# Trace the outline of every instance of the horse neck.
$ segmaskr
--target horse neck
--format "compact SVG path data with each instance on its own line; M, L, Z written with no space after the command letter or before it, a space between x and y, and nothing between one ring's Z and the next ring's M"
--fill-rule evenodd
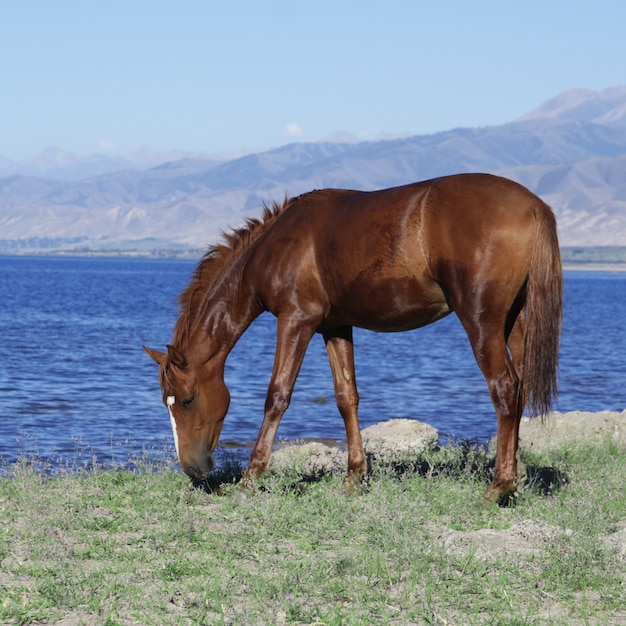
M253 297L253 291L243 280L243 273L236 268L232 268L214 283L204 297L201 309L189 334L188 349L191 361L204 362L219 354L225 358L254 319L262 313L263 309Z

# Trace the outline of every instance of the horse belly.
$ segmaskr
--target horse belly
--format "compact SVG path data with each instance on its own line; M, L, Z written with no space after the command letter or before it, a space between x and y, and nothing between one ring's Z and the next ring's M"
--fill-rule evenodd
M373 281L355 281L345 291L332 308L325 325L350 325L381 332L394 332L408 330L427 325L449 314L451 310L440 287L433 281L421 282L412 277L385 279Z

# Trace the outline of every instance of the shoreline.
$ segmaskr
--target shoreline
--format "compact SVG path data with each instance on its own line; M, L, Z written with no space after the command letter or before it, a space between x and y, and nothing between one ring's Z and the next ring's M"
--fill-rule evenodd
M175 254L152 254L139 251L118 251L114 252L98 251L83 252L73 251L64 251L46 252L28 251L17 253L6 252L0 251L0 257L10 258L63 259L101 259L110 260L117 259L121 260L164 261L174 261L178 260L189 261L199 261L204 253L202 249ZM626 272L626 262L580 262L564 261L562 265L563 271L568 272L575 271L621 273Z
M569 441L600 441L610 439L618 446L626 447L626 408L619 410L583 411L576 410L564 412L552 411L543 422L538 418L523 417L520 427L520 449L540 449ZM40 468L45 474L90 469L136 469L143 466L170 466L180 473L173 443L171 447L150 451L144 449L142 455L106 459L78 451L76 459L61 457L57 458L31 453L22 458L0 458L0 480L6 479L14 467L23 463ZM473 441L479 445L495 451L495 435L490 435L481 440L448 438L421 420L406 419L384 420L367 428L361 429L362 433L396 422L413 423L411 429L432 431L435 435L407 433L401 426L396 431L390 430L382 438L388 437L387 446L392 448L398 443L405 447L406 441L428 439L433 446L452 449ZM274 442L271 459L300 452L305 456L327 456L334 463L337 455L346 454L346 441L326 438L305 437L292 439L278 439ZM217 468L227 466L235 462L246 465L253 444L226 440L219 443L214 453ZM345 464L342 456L337 468L340 472Z
M568 271L602 272L619 273L626 272L626 263L574 263L568 262L563 264L563 271Z

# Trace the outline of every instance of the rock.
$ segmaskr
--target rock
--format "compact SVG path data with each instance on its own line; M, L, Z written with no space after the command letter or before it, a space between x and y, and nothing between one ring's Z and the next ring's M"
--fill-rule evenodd
M296 469L300 472L307 475L316 475L337 472L345 472L347 468L347 452L318 442L310 442L306 443L290 443L275 451L272 456L272 469Z
M539 418L523 418L520 425L520 448L540 452L561 447L565 442L575 446L593 442L600 443L608 439L621 448L626 448L626 410L620 413L607 411L593 413L578 411L563 413L554 412L548 415L544 424Z
M429 425L411 419L395 419L378 423L361 431L366 455L377 462L382 463L413 459L419 454L436 446L439 438L438 431ZM287 443L272 454L272 469L294 468L303 474L316 475L335 472L342 473L347 472L347 451L318 442L296 443Z
M378 423L363 430L362 435L366 454L381 462L404 460L413 458L420 454L437 446L439 437L438 431L430 425L412 419L394 419Z

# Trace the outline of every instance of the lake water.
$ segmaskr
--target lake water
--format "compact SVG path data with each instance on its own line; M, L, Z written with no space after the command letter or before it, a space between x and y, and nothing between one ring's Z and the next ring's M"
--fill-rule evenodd
M0 420L0 458L5 465L32 454L65 465L94 458L105 465L145 454L174 454L168 413L161 403L155 365L142 350L142 343L163 350L177 316L176 297L188 282L196 262L184 260L0 257L0 391L2 416ZM467 339L454 315L425 328L398 334L378 334L355 329L355 347L362 427L397 416L418 419L438 428L442 438L473 438L484 441L495 433L495 418L485 383L474 360ZM559 410L624 410L626 406L626 273L568 271L565 275L565 318L561 354ZM221 442L244 448L255 440L259 426L274 353L275 318L264 314L244 335L227 360L226 381L231 391L231 407L222 432ZM278 438L319 438L344 439L343 423L334 403L331 375L321 337L315 336L308 350L290 406L279 427Z

